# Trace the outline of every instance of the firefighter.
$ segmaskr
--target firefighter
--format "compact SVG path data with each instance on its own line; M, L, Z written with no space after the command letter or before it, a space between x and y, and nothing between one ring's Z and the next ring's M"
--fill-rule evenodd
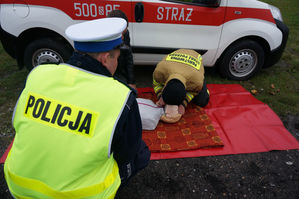
M206 86L206 82L204 78L204 67L202 63L202 58L200 54L193 50L189 49L179 49L169 54L163 58L163 60L158 63L153 73L153 85L155 93L157 94L158 100L156 104L160 106L165 106L165 114L161 118L162 121L170 123L174 123L180 120L181 116L185 113L185 109L192 100L197 106L203 107L207 105L209 101L209 92Z
M121 36L123 30L127 27L126 21L120 18L104 18L72 25L66 29L66 34L70 39L74 40L75 52L67 64L56 65L52 64L38 66L32 70L27 79L26 85L20 96L14 112L13 125L16 132L14 142L4 166L5 177L11 194L16 198L113 198L121 184L124 185L137 172L147 166L150 156L149 149L143 141L141 135L142 131L140 115L136 99L136 93L127 86L114 79L113 75L117 66L117 60L120 53L119 48L122 42Z

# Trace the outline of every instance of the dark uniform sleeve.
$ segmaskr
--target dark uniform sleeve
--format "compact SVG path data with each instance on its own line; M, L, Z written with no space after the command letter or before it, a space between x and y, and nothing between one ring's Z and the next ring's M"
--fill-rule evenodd
M124 44L120 49L120 55L118 59L118 66L114 75L115 78L119 80L121 80L127 84L134 84L136 83L134 67L133 58L132 49L130 45L130 41L129 32L127 31L124 36Z
M147 166L150 158L150 152L148 148L142 139L142 127L140 115L138 105L135 96L134 92L131 93L122 114L116 127L112 143L112 150L114 157L118 164L121 170L122 165L127 165L128 163L132 164L132 174L136 173L139 170Z
M130 44L130 40L129 31L127 31L124 36L124 42L128 48L127 49L125 53L125 59L127 71L127 83L130 84L134 84L136 83L135 76L134 66L133 59L132 49Z
M132 50L130 46L127 52L127 62L128 78L128 84L135 84L136 82L135 78L135 74L133 60Z

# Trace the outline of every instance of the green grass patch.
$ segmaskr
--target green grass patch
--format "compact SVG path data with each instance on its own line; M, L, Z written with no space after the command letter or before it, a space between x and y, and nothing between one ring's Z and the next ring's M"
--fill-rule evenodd
M1 42L0 44L0 119L1 117L0 124L0 135L2 136L13 135L11 120L15 104L24 86L24 85L28 71L24 69L20 71L15 60L8 56L3 49Z

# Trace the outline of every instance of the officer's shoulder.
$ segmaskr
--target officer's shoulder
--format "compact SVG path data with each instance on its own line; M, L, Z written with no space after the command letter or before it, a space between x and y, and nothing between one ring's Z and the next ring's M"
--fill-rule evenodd
M43 63L39 65L38 65L31 69L30 74L29 72L28 76L32 76L33 74L37 73L41 74L44 70L45 73L48 69L46 68L54 69L54 66L58 66L58 64L50 63Z

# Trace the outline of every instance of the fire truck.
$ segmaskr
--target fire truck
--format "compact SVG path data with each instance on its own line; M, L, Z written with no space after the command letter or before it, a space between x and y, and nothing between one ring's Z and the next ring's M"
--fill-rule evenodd
M278 62L283 52L288 38L288 28L283 22L282 16L278 8L263 2L255 0L62 0L43 1L39 0L0 0L0 37L3 47L10 56L16 59L19 67L25 66L29 69L43 63L57 63L66 62L73 52L73 42L66 37L65 29L70 25L84 21L106 17L109 12L115 9L122 10L127 15L129 22L129 29L135 65L155 65L167 54L181 48L193 49L202 55L205 67L215 66L224 77L235 80L245 80L256 74L261 68L271 66Z

